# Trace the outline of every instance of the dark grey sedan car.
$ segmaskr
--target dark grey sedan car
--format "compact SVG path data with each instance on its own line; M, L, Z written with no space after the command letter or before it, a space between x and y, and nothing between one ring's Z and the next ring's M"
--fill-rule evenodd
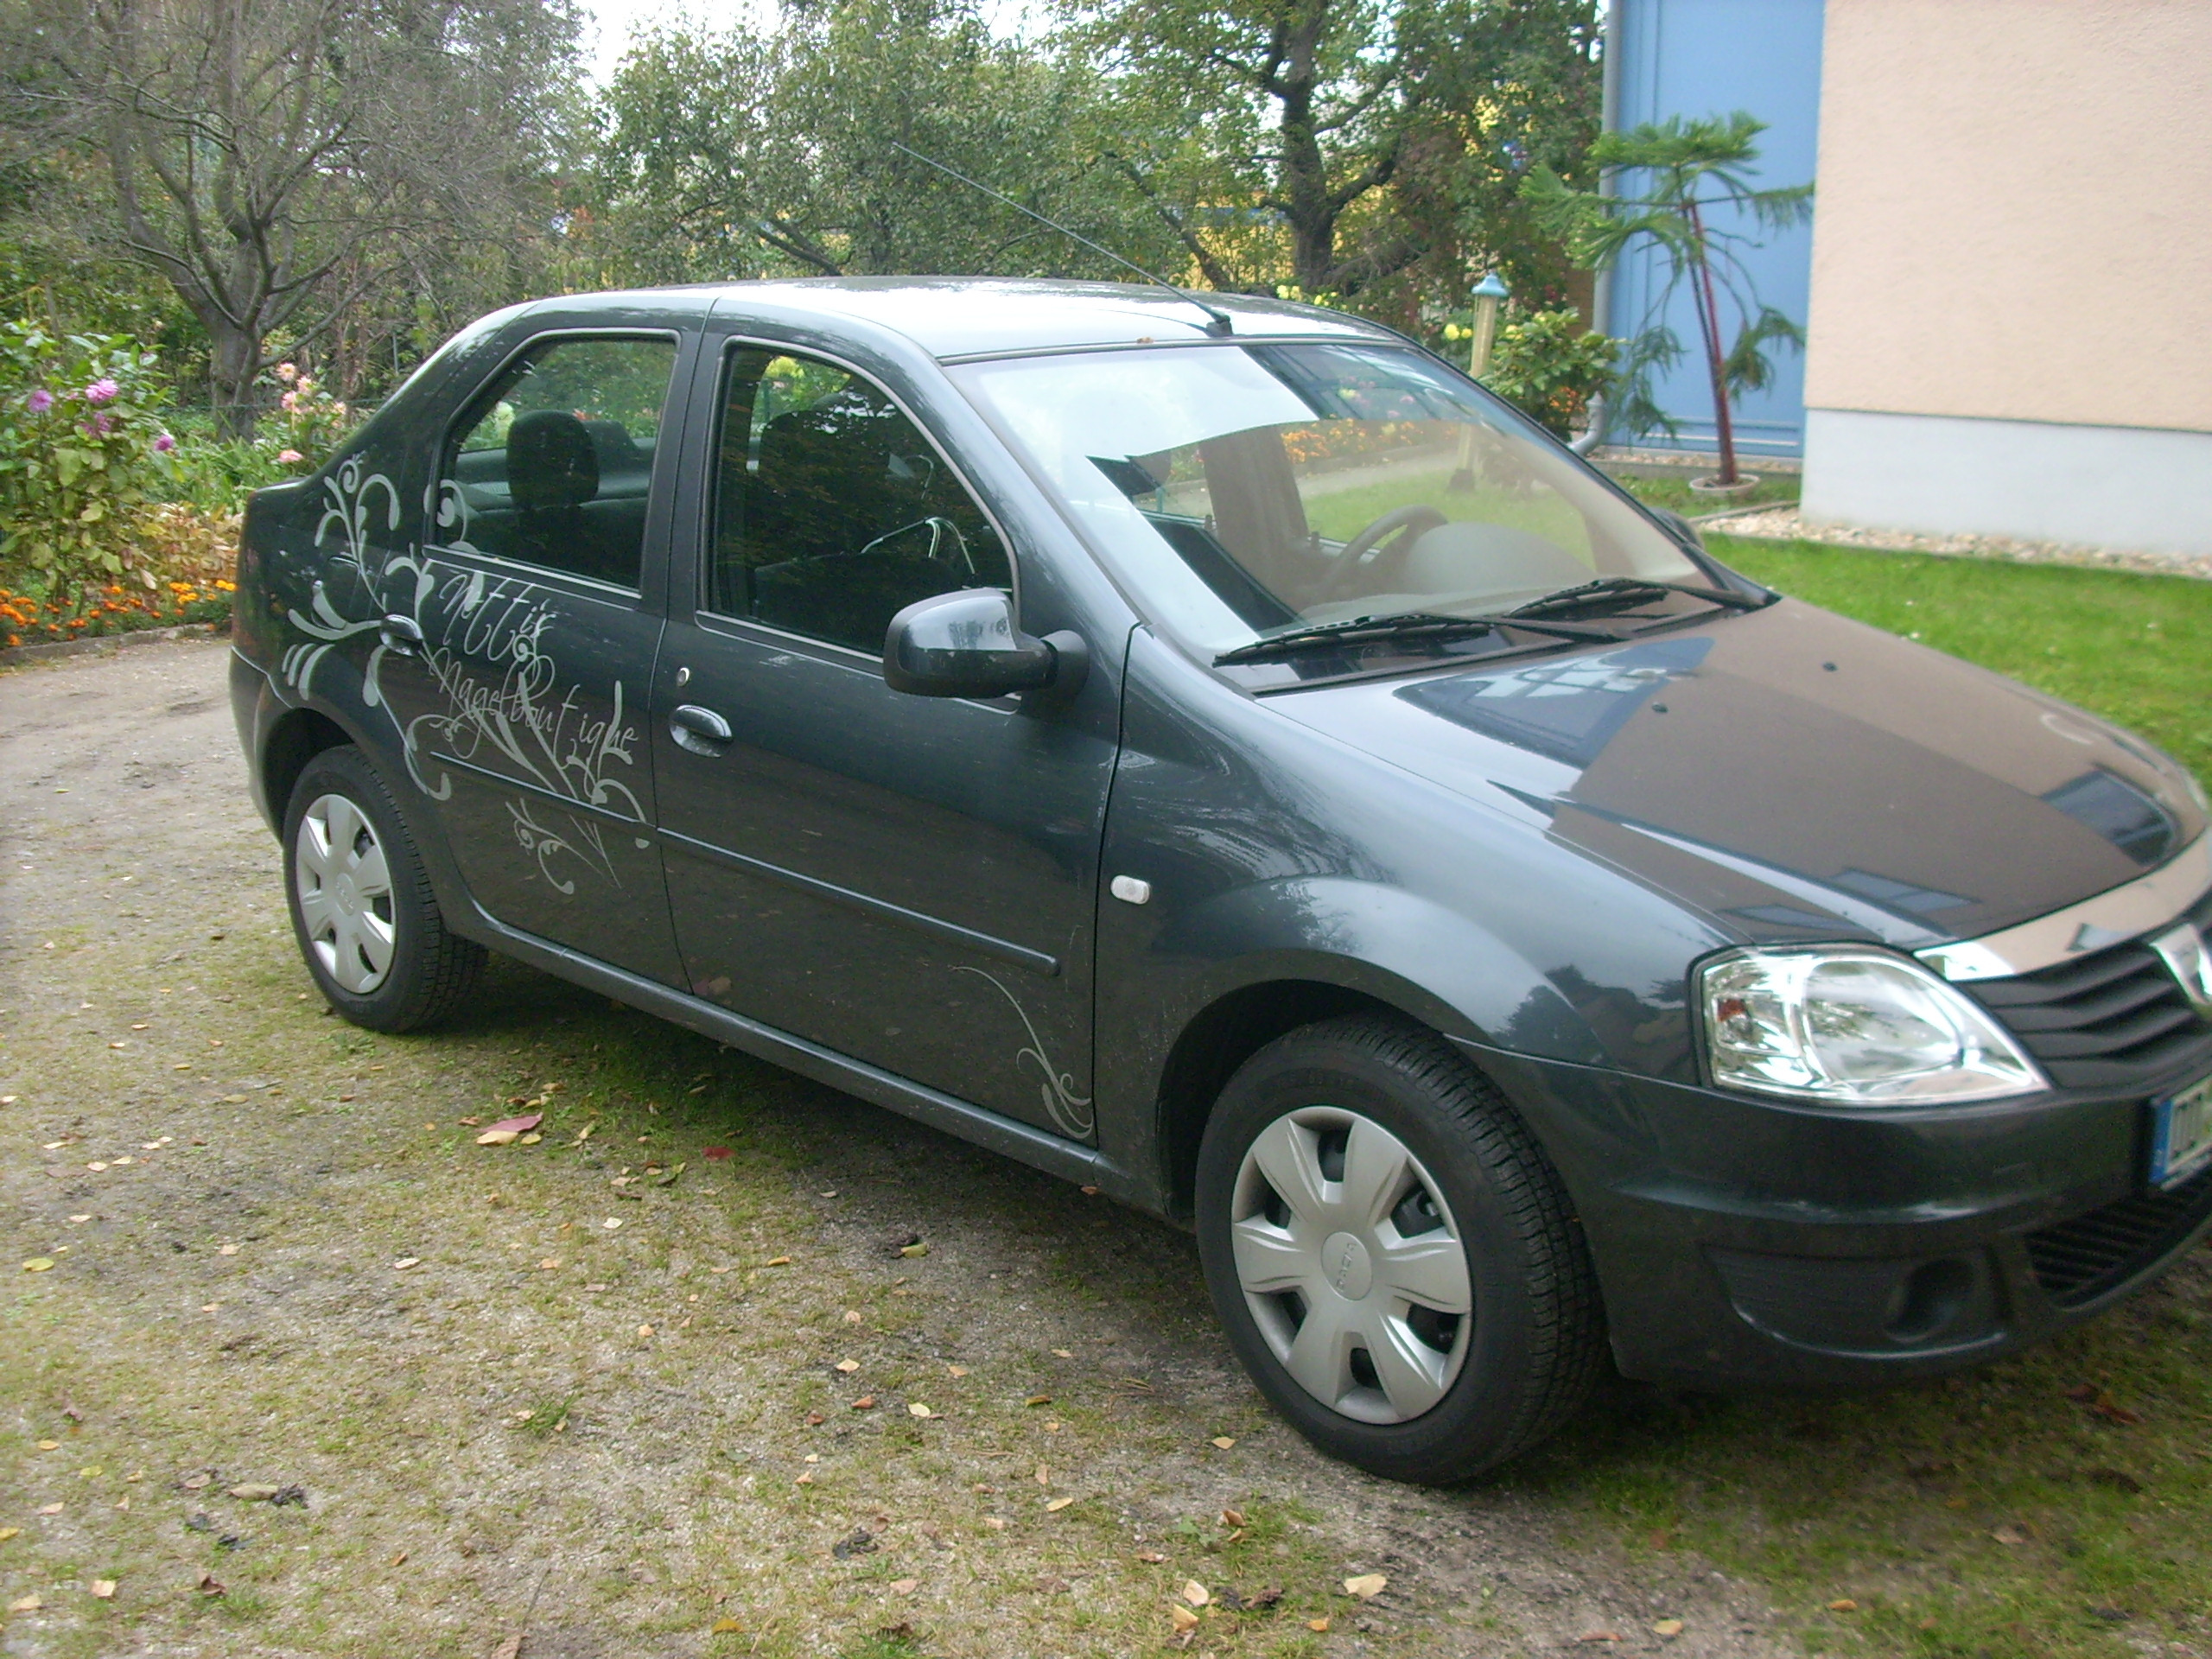
M1301 306L1102 285L882 279L734 285L550 300L491 315L448 344L320 474L253 498L242 552L232 694L260 806L282 836L295 928L316 987L350 1020L399 1031L452 1014L494 950L1195 1229L1214 1303L1259 1387L1317 1445L1380 1473L1442 1481L1524 1450L1564 1419L1608 1361L1630 1377L1706 1386L1836 1386L1925 1375L2005 1352L2095 1312L2155 1276L2212 1217L2212 855L2204 795L2182 769L2125 733L2005 679L1773 594L1728 569L1462 375L1381 327Z

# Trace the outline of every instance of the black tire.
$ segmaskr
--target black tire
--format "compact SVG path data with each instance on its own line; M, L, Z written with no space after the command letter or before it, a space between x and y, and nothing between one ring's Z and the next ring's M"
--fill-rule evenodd
M346 745L320 752L309 761L294 786L284 819L284 884L296 943L317 988L337 1013L356 1026L386 1033L407 1032L435 1024L450 1014L471 994L487 960L484 948L448 931L411 833L389 788L359 748ZM303 830L311 810L334 798L350 803L382 855L385 892L374 902L374 915L390 934L389 961L379 968L361 956L338 969L324 957L334 944L312 938L302 891ZM359 982L355 989L340 982L342 970ZM328 810L317 822L327 829Z
M1333 1019L1286 1034L1241 1066L1218 1099L1201 1142L1195 1191L1200 1255L1215 1307L1249 1372L1277 1409L1322 1452L1384 1477L1433 1484L1462 1479L1535 1446L1577 1412L1605 1365L1599 1289L1564 1188L1528 1129L1495 1086L1431 1031L1363 1014ZM1293 1376L1259 1322L1269 1316L1278 1343L1313 1316L1303 1297L1344 1290L1344 1274L1287 1300L1261 1295L1258 1315L1240 1279L1232 1231L1242 1179L1248 1206L1255 1190L1245 1170L1254 1142L1291 1114L1333 1109L1369 1120L1395 1137L1446 1208L1409 1211L1418 1227L1455 1227L1465 1256L1470 1311L1459 1324L1425 1315L1447 1383L1433 1404L1396 1421L1361 1421L1326 1402ZM1395 1226L1406 1204L1431 1205L1415 1178L1389 1218ZM1344 1311L1346 1320L1379 1318L1363 1306ZM1268 1197L1268 1219L1292 1208Z

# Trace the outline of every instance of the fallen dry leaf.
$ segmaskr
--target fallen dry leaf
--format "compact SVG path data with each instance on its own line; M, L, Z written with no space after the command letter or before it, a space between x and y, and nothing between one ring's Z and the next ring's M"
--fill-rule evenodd
M1828 1611L1837 1612L1851 1612L1858 1610L1858 1605L1854 1599L1845 1598L1831 1600L1827 1605Z
M11 1527L0 1528L0 1542L3 1542L20 1535L22 1529L18 1527Z
M513 1143L523 1135L538 1128L543 1119L543 1113L532 1113L506 1119L489 1126L476 1137L476 1145L501 1145Z
M824 1414L818 1410L809 1410L804 1420L808 1426L819 1426L827 1421Z
M506 1637L493 1653L490 1659L519 1659L524 1638L522 1633L518 1632Z
M617 1230L624 1224L620 1217L607 1217L602 1221L601 1225L605 1230Z
M700 1155L705 1160L717 1161L728 1160L732 1155L732 1149L727 1147L716 1146L704 1148Z
M44 1451L59 1449L60 1444L59 1440L49 1439L41 1439L35 1443L38 1450Z
M1330 1628L1332 1621L1327 1616L1307 1620L1306 1628L1316 1633L1325 1633Z
M1047 1512L1056 1513L1071 1505L1076 1500L1072 1496L1064 1496L1048 1501L1045 1506Z
M903 1258L918 1258L926 1256L930 1251L930 1248L926 1243L918 1243L901 1248L899 1253Z
M1240 1529L1247 1526L1247 1518L1241 1511L1234 1509L1224 1509L1220 1513L1220 1523L1225 1527Z
M956 1379L963 1377L969 1374L969 1368L955 1364L948 1364L947 1369L950 1376Z
M1169 1559L1165 1554L1149 1549L1136 1551L1135 1559L1141 1562L1149 1564L1163 1564Z
M918 1580L911 1577L892 1580L889 1587L895 1592L901 1595L912 1594L918 1587Z
M1344 1593L1363 1600L1370 1599L1382 1592L1388 1584L1387 1575L1380 1573L1367 1573L1348 1578L1342 1582Z
M1586 1634L1578 1637L1577 1641L1583 1643L1618 1643L1624 1639L1617 1633L1609 1631L1598 1631Z
M36 1593L23 1596L10 1602L8 1606L8 1611L15 1613L37 1611L42 1607L42 1600Z
M918 1419L929 1419L937 1415L927 1404L918 1402L910 1402L907 1408L910 1415Z
M563 1264L559 1259L549 1257L541 1260L537 1265L539 1270L557 1270Z
M1235 1438L1227 1436L1217 1436L1211 1440L1211 1444L1218 1449L1226 1450L1232 1448L1236 1443Z
M1993 1529L1989 1535L1996 1541L2009 1548L2026 1544L2032 1535L2030 1530L2023 1525L2007 1522Z
M654 1334L654 1327L650 1324L641 1324L638 1328L637 1334L640 1338L652 1338Z
M1034 1477L1036 1483L1041 1486L1049 1486L1050 1481L1049 1466L1040 1463L1036 1469Z
M1212 1599L1207 1588L1196 1580L1187 1580L1178 1592L1182 1599L1193 1607L1205 1606Z
M777 1267L791 1265L792 1259L790 1255L781 1255L772 1258L763 1264L766 1267Z
M1663 1637L1673 1637L1681 1634L1685 1627L1684 1621L1677 1618L1669 1618L1657 1621L1651 1627L1654 1633Z
M214 1578L211 1573L202 1572L194 1586L201 1594L210 1597L220 1597L226 1593L226 1586Z
M276 1484L259 1483L243 1483L227 1489L229 1496L235 1499L250 1502L264 1500L274 1497L280 1489Z
M403 1271L410 1269L420 1264L420 1258L410 1256L397 1259L392 1265L394 1269Z
M63 1503L57 1502L39 1507L35 1512L41 1516L48 1516L61 1514L65 1507Z
M1198 1614L1188 1608L1179 1605L1171 1605L1170 1616L1174 1629L1179 1631L1187 1631L1194 1629L1200 1623Z
M96 1599L105 1600L114 1599L118 1587L118 1581L111 1580L94 1580L90 1586L90 1593Z
M716 1620L711 1629L711 1634L731 1634L742 1632L742 1624L735 1618L726 1617Z
M860 1370L860 1363L857 1360L848 1358L837 1363L835 1369L842 1373L850 1374Z
M35 1273L50 1270L55 1264L52 1258L46 1257L35 1257L22 1262L22 1268L23 1271Z
M402 1550L394 1554L391 1560L390 1565L395 1567L404 1564L409 1557L409 1551Z
M863 1410L874 1408L878 1402L873 1394L861 1397L851 1402L851 1410Z
M1039 1394L1029 1396L1025 1401L1025 1406L1033 1408L1052 1404L1052 1396Z

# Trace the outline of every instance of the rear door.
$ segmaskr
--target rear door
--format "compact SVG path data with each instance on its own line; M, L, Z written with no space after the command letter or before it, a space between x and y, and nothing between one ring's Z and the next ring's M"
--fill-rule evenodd
M668 495L676 472L680 400L671 395L693 343L677 330L552 328L535 333L461 408L445 432L430 478L431 515L419 557L386 566L383 638L373 679L401 728L410 771L437 806L446 838L478 902L499 922L668 983L680 977L656 842L653 753L645 727L647 693L662 631Z
M702 511L683 520L699 558L677 562L652 719L672 905L684 968L695 994L849 1056L1072 1139L1091 1139L1091 949L1101 824L1115 750L1117 693L1109 668L1075 704L927 699L892 692L880 672L884 630L895 611L917 599L966 587L1014 585L1016 550L951 460L878 378L820 353L738 340L701 371L712 413L700 438Z

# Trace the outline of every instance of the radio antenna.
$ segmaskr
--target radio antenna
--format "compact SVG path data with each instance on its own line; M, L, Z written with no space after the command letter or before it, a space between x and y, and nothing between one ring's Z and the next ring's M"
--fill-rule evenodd
M1227 337L1234 334L1231 315L1200 298L1196 293L1179 287L1018 201L896 140L885 139L891 147L1020 213L1144 278L1147 283L1161 288L1199 309L1209 319L1204 331L1211 336Z

